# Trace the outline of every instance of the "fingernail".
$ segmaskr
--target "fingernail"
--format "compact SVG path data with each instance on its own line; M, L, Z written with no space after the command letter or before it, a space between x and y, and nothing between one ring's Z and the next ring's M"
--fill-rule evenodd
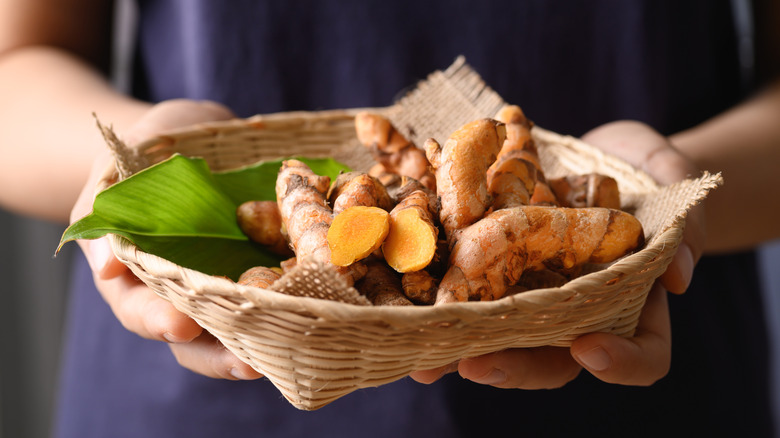
M230 369L230 374L235 378L238 380L247 380L250 378L242 372L240 368L236 367L234 367Z
M113 255L108 242L105 238L102 238L89 241L90 255L87 257L92 270L96 272L101 272L106 266Z
M183 343L187 343L191 341L191 339L186 339L175 336L168 332L163 333L163 337L167 342L177 344Z
M452 373L457 371L459 366L459 361L456 361L451 363L443 370L442 375Z
M578 359L587 369L595 371L605 371L611 364L611 358L607 352L601 347L596 347L578 355Z
M488 385L494 385L504 383L506 380L506 374L501 370L495 368L486 374L478 378L472 379L471 380L477 383Z
M678 249L677 254L680 272L686 289L688 288L692 280L693 271L695 266L692 252L689 246L685 244L681 244Z
M459 361L455 361L442 368L440 372L431 382L431 383L437 381L446 375L457 371L458 369L458 365Z

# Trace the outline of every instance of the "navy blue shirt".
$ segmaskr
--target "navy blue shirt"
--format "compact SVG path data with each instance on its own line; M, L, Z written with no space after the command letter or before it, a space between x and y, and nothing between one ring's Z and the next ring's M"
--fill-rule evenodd
M138 46L134 72L134 94L151 102L174 98L212 99L228 105L240 116L281 111L386 106L432 71L445 68L461 54L506 101L520 105L536 124L564 134L579 135L596 126L617 119L638 119L667 135L699 123L738 102L744 96L729 0L658 0L376 1L355 0L282 2L278 1L141 0ZM670 297L673 332L673 362L669 375L648 389L603 384L585 372L563 389L539 391L502 390L471 383L453 374L430 386L407 380L352 393L315 412L297 411L268 381L234 382L209 379L179 367L165 344L144 340L124 330L95 290L86 263L79 261L74 281L57 435L63 437L294 436L340 437L491 436L501 432L529 436L771 436L766 337L753 253L702 259L688 294Z

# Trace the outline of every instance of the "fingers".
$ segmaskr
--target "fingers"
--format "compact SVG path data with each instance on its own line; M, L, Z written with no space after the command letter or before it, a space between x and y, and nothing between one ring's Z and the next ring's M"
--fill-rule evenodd
M458 367L458 363L457 361L448 365L432 369L416 371L409 374L411 378L419 383L428 384L433 383L445 375L457 371Z
M203 329L192 319L175 309L172 304L157 295L128 270L124 270L122 274L110 279L102 279L96 276L95 282L103 297L121 324L128 330L148 339L170 342L188 342L202 333Z
M170 344L171 351L180 365L195 372L209 377L233 380L253 380L263 376L247 364L243 362L227 349L215 338L207 332L205 332L187 344Z
M185 126L212 121L228 120L235 117L231 110L221 104L211 101L196 101L185 99L174 99L158 103L142 116L128 132L124 133L123 137L126 143L131 146L161 133Z
M582 336L574 341L570 349L555 347L545 347L507 350L478 357L463 359L456 363L459 374L464 378L475 382L500 388L537 389L546 389L562 387L577 377L583 367L596 377L605 382L624 385L649 386L668 374L671 362L671 330L665 289L658 282L651 291L643 308L634 337L626 338L606 333L594 333ZM412 378L421 383L432 383L453 369L451 365L431 370L417 371L411 374Z
M117 318L125 328L145 338L168 342L180 363L194 371L213 377L233 379L252 379L261 376L242 362L209 335L192 319L175 309L173 305L156 294L133 275L131 271L115 258L106 238L89 241L78 241L91 267L97 288ZM160 133L181 127L204 122L230 119L236 116L227 108L214 102L201 102L182 99L163 102L152 107L126 133L121 133L126 143L131 146ZM71 223L86 216L91 210L98 181L111 169L111 155L106 149L96 158L89 178L71 212Z
M106 252L107 263L100 269L95 271L96 285L118 320L128 330L148 339L168 342L172 352L181 365L193 371L210 377L237 380L256 379L263 376L241 361L212 336L206 332L192 319L175 309L173 305L157 295L137 278L122 264L117 261L110 252ZM88 247L103 248L108 246L93 240ZM93 260L101 259L100 255L90 254Z
M473 381L502 388L516 388L533 389L559 387L574 379L583 367L604 382L628 385L650 385L667 374L671 363L671 332L665 287L675 293L683 293L690 283L694 267L700 256L704 235L703 218L699 206L689 211L683 240L668 269L653 287L642 310L634 338L625 338L605 333L592 333L576 339L570 349L547 347L527 349L515 349L459 361L458 369L461 376ZM665 137L643 123L630 121L619 121L600 126L583 136L583 140L643 170L662 185L668 185L697 174L698 170L689 159L673 147ZM428 383L434 381L446 372L445 368L414 373L414 379Z
M582 136L582 140L622 159L637 168L642 169L662 185L672 184L697 174L698 170L691 160L671 145L668 139L644 123L624 120L604 124L590 131Z
M637 121L616 121L596 128L584 135L582 139L644 171L662 185L669 185L698 174L699 170L692 161L672 145L668 139L647 125ZM687 214L683 240L667 271L660 278L661 283L672 293L681 294L686 290L690 283L694 267L701 257L706 235L706 230L703 207L699 205L691 208Z
M462 359L459 364L458 371L461 377L475 382L500 388L539 389L548 389L561 387L577 377L581 369L580 365L573 360L568 349L557 347L541 347L525 349L513 349L468 359Z
M690 248L684 241L679 246L679 247L666 271L659 277L661 284L670 292L677 294L681 294L686 291L692 280L695 263L694 257Z
M102 279L111 279L123 274L128 269L114 255L107 237L103 237L98 239L80 242L91 269L95 275Z
M651 385L668 373L671 362L671 331L666 292L659 282L651 290L641 314L634 338L625 338L605 333L594 333L583 336L575 340L571 347L571 355L586 369L599 379L606 382L626 385L643 386Z
M579 373L581 369L580 365L573 360L568 349L556 347L540 347L536 348L506 350L473 358L465 358L446 366L434 369L414 372L410 374L411 378L420 383L430 384L447 374L457 370L461 377L482 384L503 388L538 389L558 388L573 380Z
M113 159L108 150L103 150L95 159L92 165L90 173L87 181L79 195L75 204L70 213L70 223L73 223L87 215L91 212L96 190L96 186L99 179L103 174L106 169L108 169L110 164Z

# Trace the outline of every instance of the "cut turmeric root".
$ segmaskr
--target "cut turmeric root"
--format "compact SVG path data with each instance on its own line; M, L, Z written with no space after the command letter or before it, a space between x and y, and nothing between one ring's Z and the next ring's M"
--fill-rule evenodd
M559 272L571 271L587 263L607 263L627 254L643 244L644 237L641 224L633 215L617 210L598 208L587 208L583 209L534 206L525 206L494 211L473 225L463 230L451 253L449 269L442 280L437 293L437 303L476 300L494 300L502 297L509 287L517 283L524 271L550 269Z
M354 121L359 140L371 150L378 163L368 173L350 172L340 175L331 186L329 178L317 176L303 163L294 159L283 162L276 184L278 212L281 218L281 227L269 220L270 228L284 230L296 257L282 263L285 272L307 256L331 265L375 305L439 304L458 301L493 300L543 284L559 284L582 272L583 265L609 263L637 249L644 241L642 226L634 216L619 210L619 194L614 180L596 174L546 180L531 132L532 125L517 106L506 106L492 119L482 119L463 125L441 145L432 138L425 142L424 152L409 142L381 115L361 112Z
M328 200L332 206L334 216L337 216L343 211L351 207L358 206L366 206L377 207L389 211L393 206L393 202L385 187L379 179L363 172L354 171L340 174L333 183L330 188L327 195Z
M434 224L429 208L430 201L428 196L423 190L416 190L403 198L390 213L390 227L389 232L382 247L382 252L387 263L395 270L402 273L421 270L431 263L437 250L438 229Z
M390 213L378 207L360 206L355 206L346 209L335 217L327 233L327 239L331 254L331 262L338 266L348 266L369 256L382 245L390 230Z
M328 205L325 196L330 184L330 177L316 175L304 162L296 160L285 160L280 168L275 187L279 209L283 223L287 231L289 240L294 250L297 260L311 257L324 263L331 264L331 252L327 240L328 230L333 220L332 210ZM340 267L336 269L350 286L365 274L365 266L354 263L347 267Z
M428 197L428 209L434 220L437 220L441 207L439 199L436 193L428 188L423 184L413 178L404 176L399 179L401 180L388 191L389 194L396 204L411 194L416 191L421 191Z

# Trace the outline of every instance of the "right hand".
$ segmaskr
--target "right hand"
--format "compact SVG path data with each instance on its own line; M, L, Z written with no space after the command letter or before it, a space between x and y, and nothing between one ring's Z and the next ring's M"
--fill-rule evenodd
M415 371L410 376L420 383L432 383L445 374L457 371L464 379L501 388L539 389L561 387L575 378L583 368L602 381L615 384L638 386L651 385L666 375L671 365L671 326L666 291L678 294L684 293L690 283L695 265L701 255L704 239L703 213L701 205L691 209L687 218L683 241L669 266L650 291L640 316L635 334L630 338L604 333L590 333L575 339L569 349L557 347L543 347L506 350L477 357L464 359L450 365L430 370ZM633 121L617 121L598 127L583 136L583 140L645 171L662 185L671 184L698 173L698 169L663 136L647 125Z
M78 242L90 265L97 288L118 319L128 330L148 339L167 342L177 361L184 367L208 377L236 380L256 379L263 376L231 353L215 338L203 329L192 319L175 309L173 305L159 296L144 284L123 264L115 258L106 238ZM212 102L199 102L188 100L170 100L153 106L125 133L119 133L131 148L142 140L175 128L203 122L232 119L234 115L227 108ZM88 214L91 210L96 184L107 168L112 158L107 149L95 161L88 181L81 193L71 213L71 223Z

